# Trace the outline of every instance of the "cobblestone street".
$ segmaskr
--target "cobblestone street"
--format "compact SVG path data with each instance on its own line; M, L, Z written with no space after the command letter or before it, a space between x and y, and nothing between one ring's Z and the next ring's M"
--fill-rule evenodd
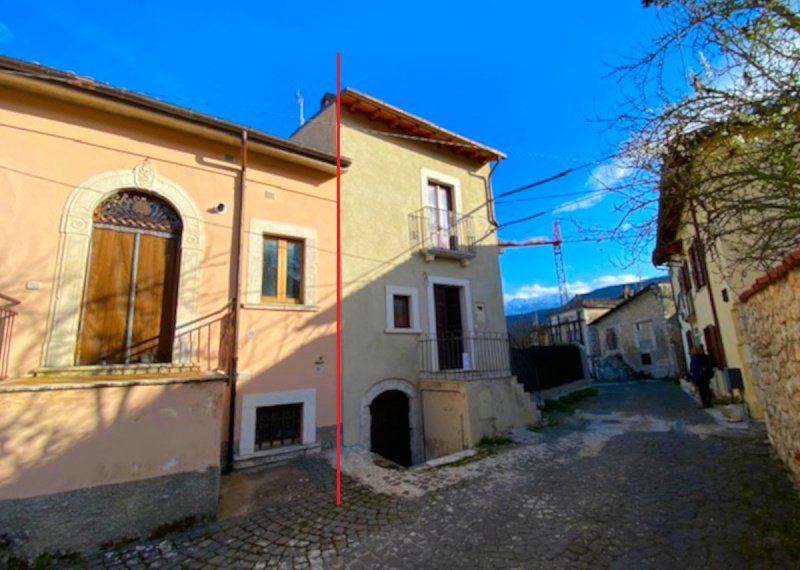
M343 479L343 506L333 505L334 475L327 458L305 459L284 467L297 475L289 500L270 500L268 507L162 538L103 552L85 561L90 567L129 568L579 568L796 568L800 563L798 527L800 508L787 477L771 457L763 427L756 425L747 430L731 430L720 425L674 384L654 382L599 386L600 396L587 400L569 423L539 431L516 434L520 444L480 461L428 470L381 470L369 487L350 476Z

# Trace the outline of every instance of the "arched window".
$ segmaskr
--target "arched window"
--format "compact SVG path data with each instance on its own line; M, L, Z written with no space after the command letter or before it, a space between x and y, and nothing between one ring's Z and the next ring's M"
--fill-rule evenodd
M139 191L125 190L114 194L99 203L94 210L88 270L86 275L77 344L76 365L93 365L171 362L175 327L176 307L179 278L181 233L183 228L180 217L171 205L153 195Z

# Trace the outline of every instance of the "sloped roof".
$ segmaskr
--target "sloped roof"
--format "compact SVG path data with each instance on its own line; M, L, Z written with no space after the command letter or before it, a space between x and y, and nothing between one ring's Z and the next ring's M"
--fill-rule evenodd
M59 70L38 64L0 55L0 76L6 76L7 79L16 78L29 84L53 85L69 92L77 92L101 100L111 101L128 107L142 109L167 117L209 128L230 135L239 136L243 131L247 132L249 141L262 144L286 155L294 155L314 162L336 165L336 156L266 132L182 107L132 91L112 86L85 76ZM347 167L351 162L343 156L340 163Z
M455 153L478 161L483 164L494 160L507 158L504 153L453 132L374 97L348 87L341 91L341 106L352 113L359 113L374 121L380 121L392 130L410 137L419 137L433 141L441 142L442 146Z

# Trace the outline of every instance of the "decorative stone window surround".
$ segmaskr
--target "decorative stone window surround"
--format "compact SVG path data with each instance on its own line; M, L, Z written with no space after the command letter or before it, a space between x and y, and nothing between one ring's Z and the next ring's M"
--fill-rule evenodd
M313 228L258 218L251 218L248 243L248 268L244 307L294 311L312 311L318 308L316 304L318 257L317 242L318 244L317 230ZM263 266L263 237L266 234L304 240L303 293L303 303L298 305L262 302L261 293Z
M314 445L316 436L316 389L311 389L245 395L242 399L242 410L239 443L239 456L244 457L256 454L255 448L256 408L290 404L302 404L302 424L301 445ZM268 453L272 450L266 450L259 453Z
M177 328L196 319L202 255L204 247L204 231L201 211L185 190L177 184L157 174L147 160L133 169L113 171L100 174L80 184L69 196L62 215L56 271L41 366L55 368L74 366L77 339L93 226L93 213L98 204L114 193L128 189L137 189L154 194L168 202L180 215L183 225L176 319ZM179 360L187 355L176 354L174 359Z

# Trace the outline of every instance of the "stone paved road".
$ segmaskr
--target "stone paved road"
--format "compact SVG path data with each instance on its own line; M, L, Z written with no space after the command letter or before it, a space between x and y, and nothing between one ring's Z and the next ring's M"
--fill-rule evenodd
M349 477L344 479L344 507L332 506L333 474L324 458L305 460L290 467L300 474L297 485L308 485L309 493L291 501L274 501L264 509L167 537L102 553L85 561L89 567L132 568L587 568L651 569L657 568L800 568L800 504L783 471L772 460L763 429L758 426L744 432L721 428L673 383L639 383L600 387L600 396L586 402L568 425L520 434L526 442L509 450L467 465L424 471L381 471L369 487Z

